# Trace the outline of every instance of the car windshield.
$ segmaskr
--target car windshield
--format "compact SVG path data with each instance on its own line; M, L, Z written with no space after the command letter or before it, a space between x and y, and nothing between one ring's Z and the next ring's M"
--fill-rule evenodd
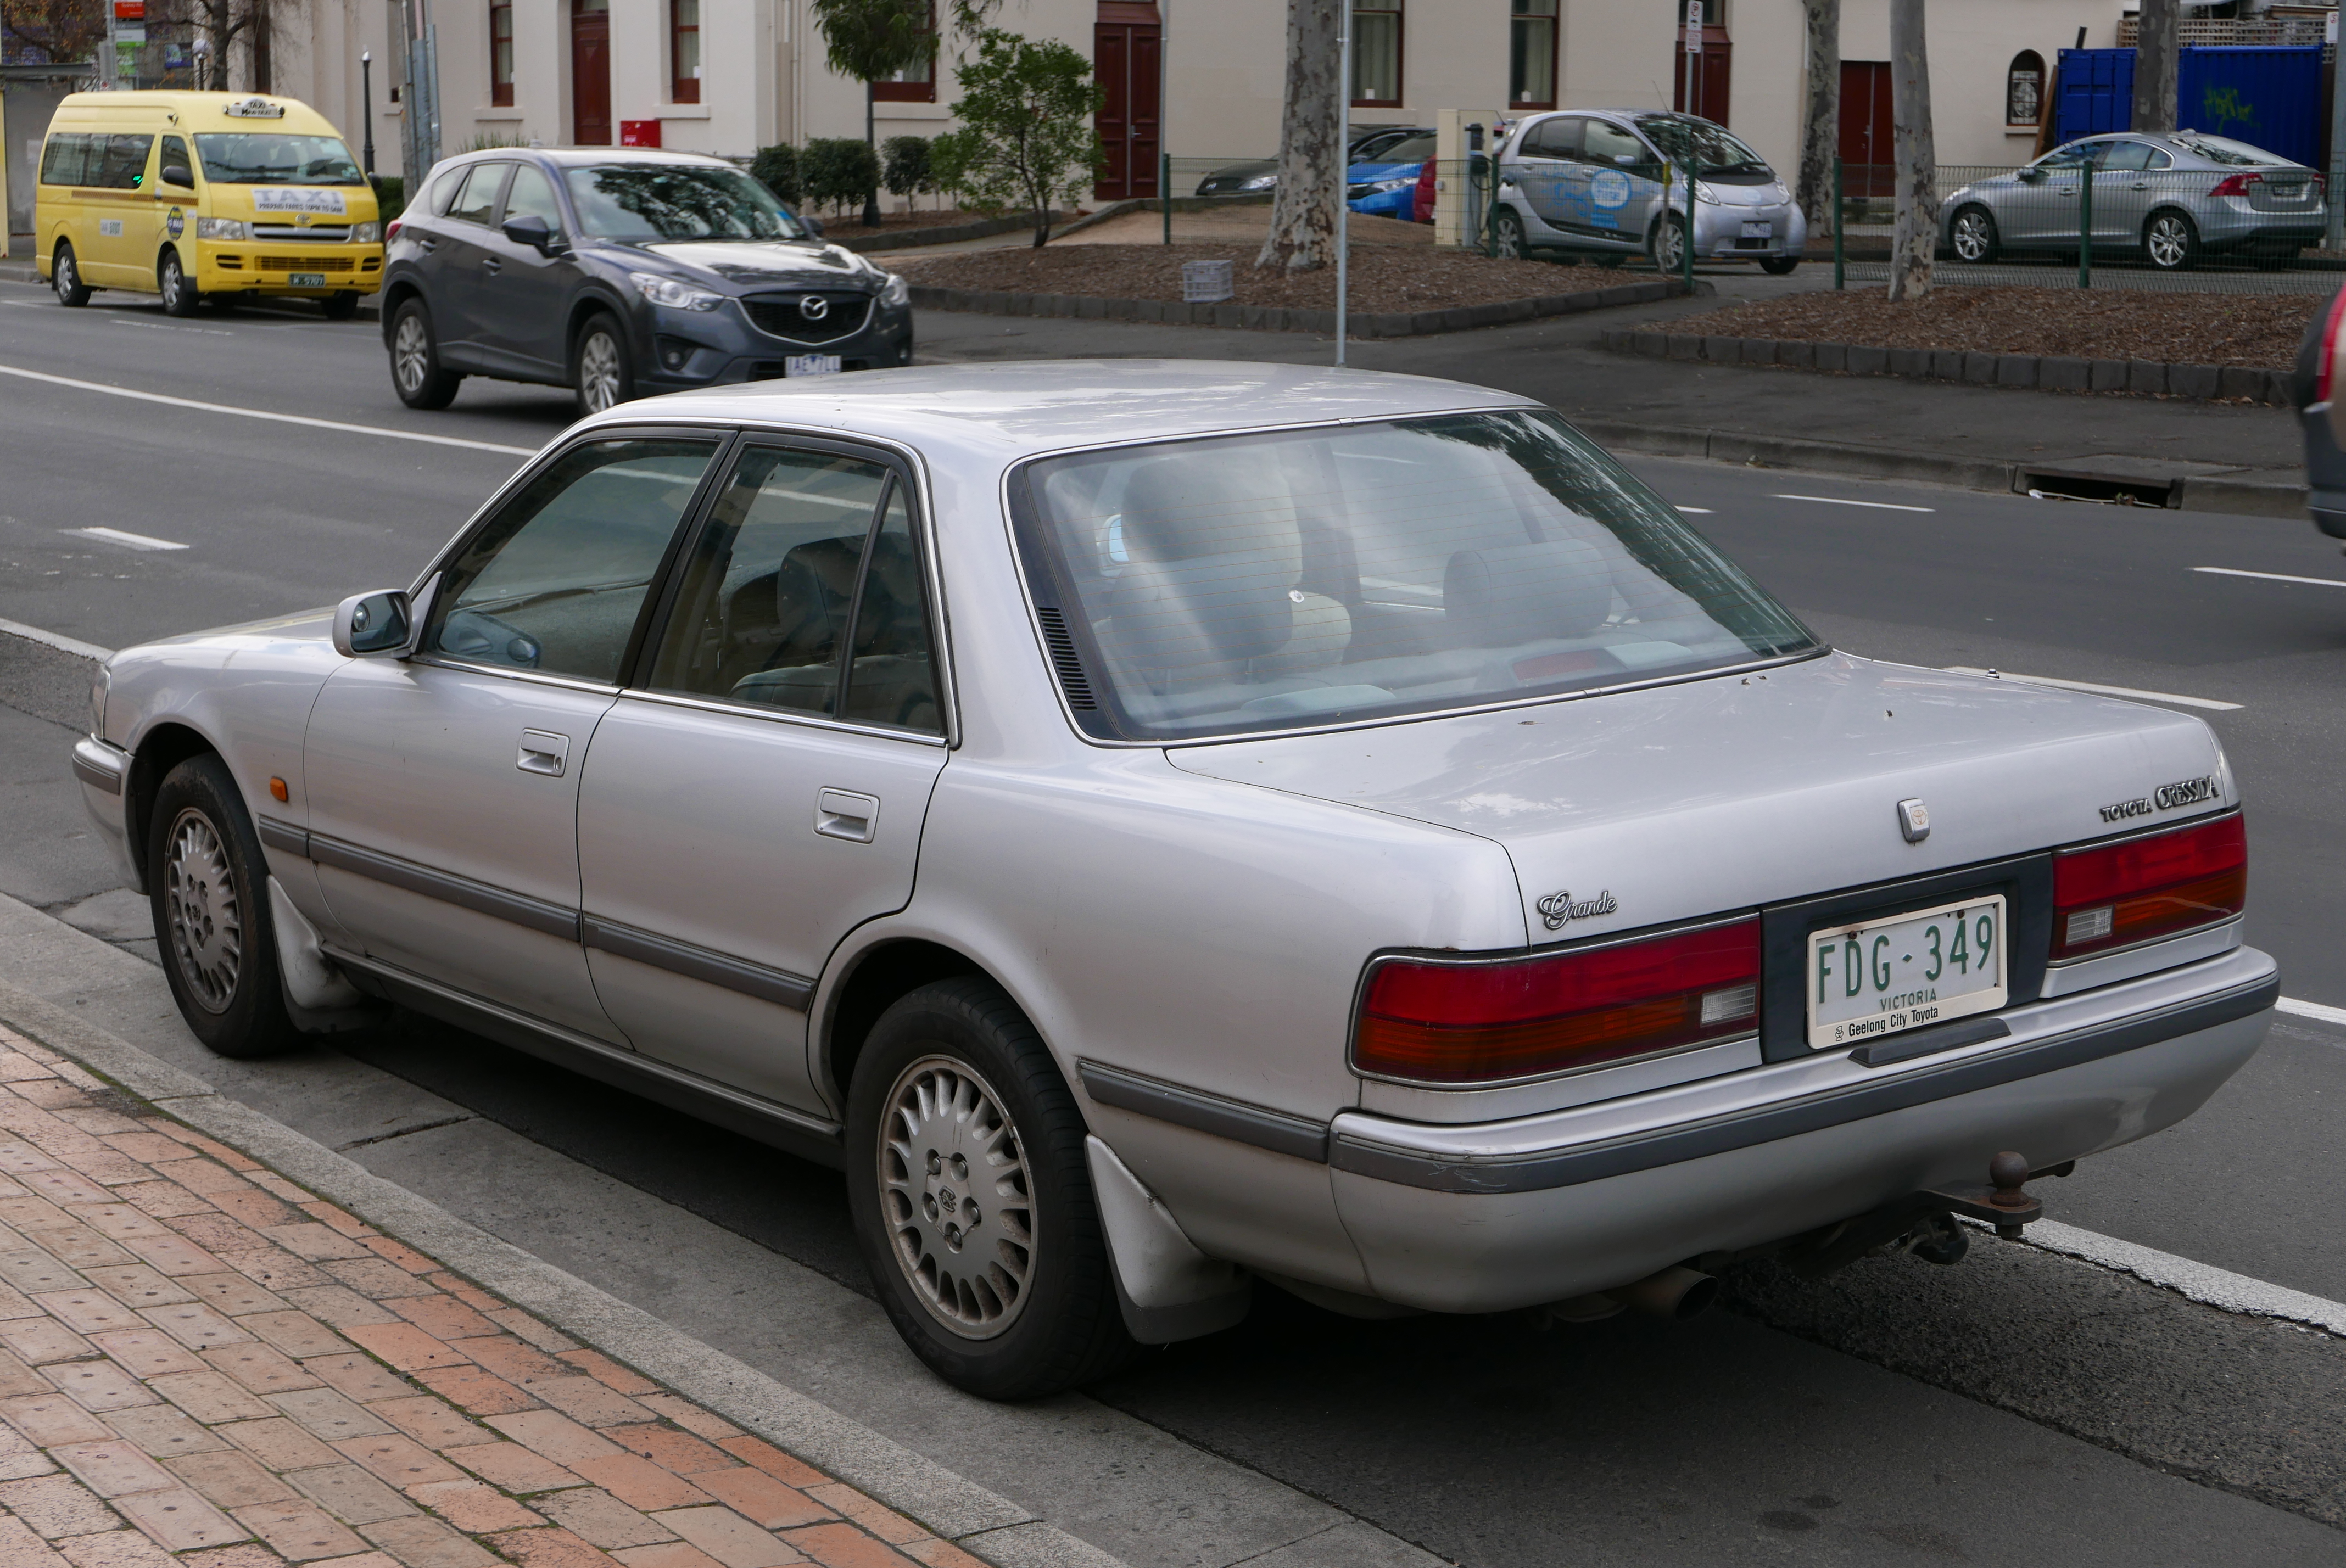
M2274 167L2287 165L2290 161L2258 148L2226 137L2186 132L2175 137L2176 142L2207 161L2228 166L2249 167Z
M1691 156L1696 160L1698 174L1732 174L1772 177L1772 170L1755 152L1723 127L1708 121L1680 116L1647 116L1637 118L1637 127L1672 164L1682 167Z
M1520 410L1112 449L1035 462L1015 487L1021 545L1048 632L1066 626L1094 697L1086 728L1116 738L1171 740L1471 707L1685 675L1815 650L1815 637L1683 523L1673 508L1553 413Z
M2091 162L2102 143L2093 141L2080 141L2057 148L2034 161L2028 168L2039 169L2076 168Z
M810 233L759 181L735 169L700 165L668 166L633 163L572 168L565 175L584 234L623 242L803 239Z
M194 141L207 182L248 185L357 186L365 183L359 167L342 140L332 137L266 132L199 133Z

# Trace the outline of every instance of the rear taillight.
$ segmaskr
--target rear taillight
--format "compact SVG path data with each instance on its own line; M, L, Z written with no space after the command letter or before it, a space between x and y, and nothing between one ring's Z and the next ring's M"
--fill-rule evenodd
M2333 375L2341 321L2341 311L2346 311L2346 287L2334 293L2328 310L2318 355L2317 378L2312 402L2318 404L2331 402Z
M2236 812L2214 820L2182 829L2063 852L2055 857L2052 959L2058 961L2136 943L2238 917L2245 907L2247 850L2243 816Z
M2217 197L2246 198L2251 194L2250 187L2263 181L2264 176L2258 173L2241 173L2227 177L2211 188L2209 195Z
M1578 1069L1752 1033L1758 1029L1760 926L1757 918L1548 956L1494 962L1384 960L1372 972L1353 1040L1353 1066L1371 1075L1447 1086L1504 1082Z
M386 243L396 237L403 223L403 219L394 219L390 221L383 231Z

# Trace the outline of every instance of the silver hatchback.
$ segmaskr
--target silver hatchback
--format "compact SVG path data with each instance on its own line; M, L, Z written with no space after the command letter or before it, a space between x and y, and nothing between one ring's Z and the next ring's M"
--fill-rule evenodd
M1943 248L1961 261L1990 264L2009 249L2076 253L2089 222L2094 251L2137 251L2156 269L2180 271L2209 253L2247 252L2279 262L2321 240L2327 222L2323 182L2316 171L2239 141L2186 130L2169 135L2120 134L2087 137L2063 145L2021 168L1963 186L1943 202ZM2091 219L2081 210L2090 189Z

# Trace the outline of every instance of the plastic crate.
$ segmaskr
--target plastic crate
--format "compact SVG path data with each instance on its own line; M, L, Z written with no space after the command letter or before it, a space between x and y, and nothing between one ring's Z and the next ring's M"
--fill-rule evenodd
M1183 262L1181 268L1184 302L1214 302L1230 300L1233 293L1232 275L1233 262L1229 260L1201 260Z

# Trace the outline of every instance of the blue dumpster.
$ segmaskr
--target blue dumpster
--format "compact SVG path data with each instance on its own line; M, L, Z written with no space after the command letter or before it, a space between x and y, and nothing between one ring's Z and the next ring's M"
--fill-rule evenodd
M2306 166L2317 165L2320 141L2321 90L2321 46L2203 46L2180 49L2178 77L2178 127L2244 141Z
M2056 145L2086 136L2131 128L2135 51L2130 48L2066 49L2059 51L2055 126Z

